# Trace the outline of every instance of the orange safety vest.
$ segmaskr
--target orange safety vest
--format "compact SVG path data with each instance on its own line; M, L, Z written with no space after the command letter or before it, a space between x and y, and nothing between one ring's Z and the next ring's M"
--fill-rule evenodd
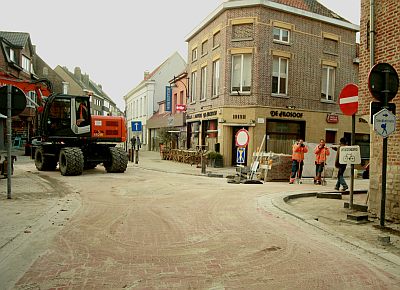
M327 159L327 155L328 157L330 155L330 151L328 147L326 147L326 146L320 149L319 146L320 145L317 145L314 151L316 158L315 162L318 164L325 163Z
M303 146L303 147L299 144L294 144L292 147L292 160L294 160L299 161L299 162L304 160L304 154L308 152L308 150L307 146Z

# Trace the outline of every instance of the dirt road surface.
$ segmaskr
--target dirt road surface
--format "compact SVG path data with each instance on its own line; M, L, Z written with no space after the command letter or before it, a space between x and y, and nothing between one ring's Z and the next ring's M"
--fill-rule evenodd
M59 225L57 234L44 232L35 241L46 240L45 246L33 248L37 255L32 255L30 264L15 269L19 276L13 289L251 289L400 289L400 274L381 261L359 252L350 245L346 245L279 210L271 204L271 199L279 189L279 183L264 185L228 184L224 178L213 178L152 171L137 167L129 166L126 174L106 174L102 166L76 177L63 177L57 172L39 173L42 177L65 192L68 202L60 206L71 215L55 222ZM21 261L22 249L15 249L14 261ZM312 185L303 185L302 190L311 189Z

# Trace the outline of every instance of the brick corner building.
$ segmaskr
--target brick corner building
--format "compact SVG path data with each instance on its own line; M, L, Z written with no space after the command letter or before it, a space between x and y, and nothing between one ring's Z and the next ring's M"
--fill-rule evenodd
M361 7L360 36L360 65L359 69L360 89L359 95L360 99L360 105L359 112L369 119L370 110L369 107L371 101L375 101L368 90L368 78L369 72L372 66L377 63L388 63L392 65L399 74L400 70L400 4L398 0L375 1L365 0L361 0ZM386 200L386 219L400 221L400 129L399 114L397 113L397 122L396 131L388 137L387 173ZM382 185L382 148L383 138L375 133L371 125L370 175L369 202L369 208L372 213L378 216L380 212ZM400 103L400 98L398 94L392 101L399 109ZM373 11L372 18L370 11Z

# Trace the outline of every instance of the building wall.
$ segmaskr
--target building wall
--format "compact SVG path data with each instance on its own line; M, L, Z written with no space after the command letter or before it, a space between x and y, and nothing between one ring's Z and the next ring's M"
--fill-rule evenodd
M34 58L34 67L36 75L40 78L44 78L48 79L52 83L53 89L53 93L62 93L63 89L62 81L63 83L63 81L61 77L49 66L38 56L36 55Z
M399 74L400 70L400 6L398 0L386 0L382 1L375 1L375 49L374 53L375 63L380 63L384 62L392 65ZM399 113L397 113L397 119L396 131L388 137L387 174L386 199L386 219L400 220L400 130ZM369 121L369 105L371 101L376 101L369 92L368 87L368 74L373 64L370 62L371 46L369 42L371 35L369 32L370 23L370 1L366 0L361 0L361 7L360 36L360 111ZM371 134L371 154L370 177L369 200L369 208L372 213L380 216L381 208L380 210L382 187L382 149L383 139L373 131L372 125L370 126ZM400 105L400 99L399 94L391 101L396 104L398 112Z
M336 143L344 132L351 132L351 117L343 116L337 103L340 91L347 83L358 83L358 64L353 62L356 58L356 29L343 27L259 5L259 6L239 8L224 10L212 20L188 39L188 75L197 70L197 80L196 84L197 100L188 104L188 123L200 122L218 119L218 130L217 143L221 144L225 165L231 165L231 157L234 152L233 136L238 127L244 127L249 130L251 143L248 148L248 154L259 147L265 134L268 119L273 119L268 110L305 111L301 120L294 121L305 121L305 137L308 142L319 142L319 138L325 138L326 129L336 129ZM238 53L252 53L252 88L249 94L231 93L232 55ZM277 96L272 94L272 61L274 55L289 57L288 82L288 91L286 96ZM321 88L322 66L325 62L336 66L336 77L334 99L331 101L321 100ZM278 22L290 28L291 34L289 44L276 43L273 39L273 27ZM211 96L212 80L212 62L216 59L220 59L220 93L218 97ZM244 40L233 39L233 34L246 34L246 31L233 31L233 25L242 23L252 24L253 28L250 36ZM207 100L199 100L201 68L207 66ZM337 38L337 53L324 53L324 37ZM334 125L325 123L327 113L336 113L339 117L339 123ZM212 47L212 40L216 30L221 32L221 44L216 47ZM359 133L369 133L369 127L362 121L355 130ZM201 54L201 48L206 39L209 45L208 54ZM198 60L192 61L192 50L197 47L198 53ZM216 111L216 115L208 116L206 112ZM315 122L316 117L324 121ZM204 143L201 137L199 142ZM263 123L257 122L264 119Z

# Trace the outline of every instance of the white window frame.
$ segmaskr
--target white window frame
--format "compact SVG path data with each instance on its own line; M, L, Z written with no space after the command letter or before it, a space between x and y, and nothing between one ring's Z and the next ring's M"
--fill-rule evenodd
M195 102L197 97L196 92L197 73L197 71L193 71L191 74L191 82L190 99L190 103L194 103Z
M275 78L273 77L278 78L277 85L277 92L273 92L273 87L271 83L271 89L272 95L276 95L287 96L288 89L289 69L289 58L275 56L273 57L272 72L272 79ZM281 94L281 78L282 78L284 77L286 78L285 85L285 92ZM282 60L286 60L286 73L282 72L281 71L281 64ZM277 59L278 63L278 72L274 71L274 63Z
M334 102L335 100L335 92L336 72L336 67L325 65L322 66L321 83L321 100L325 101ZM332 94L331 99L329 93L329 92L332 88ZM326 79L324 79L324 72L326 69ZM326 91L324 91L324 84L325 82ZM331 81L331 77L333 73L333 78ZM322 96L322 94L325 94L325 97Z
M277 42L286 43L286 44L290 43L290 32L292 32L288 29L285 29L280 27L274 26L273 29L273 40ZM288 37L287 41L283 39L283 33L286 32L288 33ZM277 29L279 33L277 34L275 33L276 31ZM276 40L275 36L279 37Z
M221 39L221 33L219 29L218 31L216 31L213 35L212 41L213 43L212 42L213 49L214 49L220 46ZM219 40L220 42L218 43L216 43L217 36L218 38L219 36Z
M28 97L33 101L31 101L28 99L27 98L27 102L26 106L32 108L36 108L37 100L37 95L35 91L29 91L28 93ZM35 103L31 102L34 101Z
M22 67L24 71L30 73L31 71L31 64L30 59L23 55L22 56Z
M201 47L201 55L203 56L207 54L208 52L208 40L206 40L202 42Z
M220 79L220 59L216 59L218 60L213 61L212 72L212 97L216 97L219 95Z
M200 81L200 101L205 100L206 100L207 94L207 66L205 66L201 68L200 76L201 74Z
M14 49L10 48L9 56L11 61L15 63L16 63L16 55Z
M240 94L249 94L251 93L252 85L252 54L250 53L245 53L241 54L233 54L232 57L231 79L231 94L239 93ZM239 78L239 86L234 86L233 82L235 78L234 75L235 71L238 71L234 69L235 63L234 59L238 57L240 57L240 67L238 68ZM249 83L247 86L244 82L244 76L245 72L244 67L245 56L249 56L250 62L248 66L249 71L247 72L249 75ZM249 90L244 91L243 88L245 87L249 87ZM234 87L239 87L239 90L235 89L234 91Z
M197 60L198 58L198 48L196 47L197 48L193 48L192 51L192 60L193 62Z

